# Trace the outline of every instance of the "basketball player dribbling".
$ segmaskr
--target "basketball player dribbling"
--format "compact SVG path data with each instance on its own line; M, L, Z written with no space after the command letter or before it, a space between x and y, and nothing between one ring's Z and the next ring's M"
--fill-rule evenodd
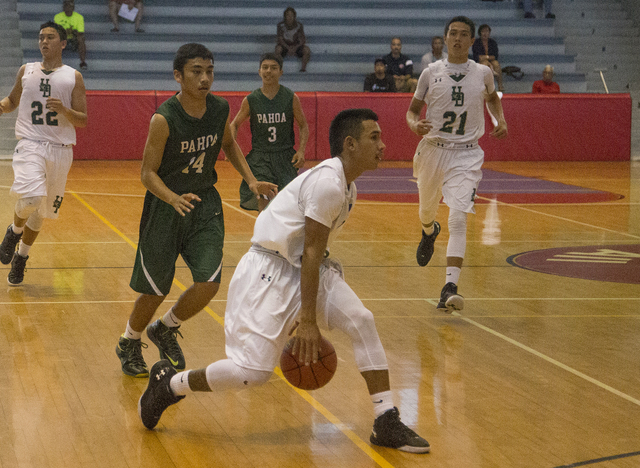
M448 50L448 58L431 64L421 73L416 91L406 115L407 124L412 131L423 137L416 150L414 157L414 175L417 179L419 192L419 215L422 226L422 238L416 253L417 261L420 266L426 266L433 255L435 241L441 228L435 218L441 196L449 209L446 279L437 308L450 312L463 309L465 300L458 292L457 286L466 249L467 213L475 213L474 206L475 195L482 175L481 169L484 159L484 154L477 141L484 133L484 104L486 99L489 110L498 122L490 134L499 139L507 137L507 127L499 95L495 89L492 72L487 66L478 64L467 57L474 40L475 25L468 17L458 16L449 21L445 28L445 40ZM419 119L425 103L427 107L425 119Z
M39 47L43 61L28 63L19 68L15 84L9 95L0 101L0 115L18 109L18 116L15 127L16 137L19 141L13 155L14 181L10 191L19 197L15 207L13 224L8 227L0 247L0 263L12 265L7 279L10 286L20 285L23 281L26 264L32 246L41 230L45 218L56 219L61 208L67 177L73 158L72 146L76 143L75 127L85 127L87 123L87 113L85 87L81 73L62 63L62 51L65 47L67 34L63 27L51 21L41 24L39 34Z
M201 369L177 373L166 359L157 362L150 371L148 388L139 400L139 413L143 423L149 429L155 427L165 409L191 393L241 389L264 384L270 379L289 334L296 332L292 353L307 365L317 361L321 336L319 327L342 330L352 341L357 366L366 383L376 416L370 438L372 444L414 453L427 453L430 449L428 442L402 423L391 392L387 359L377 332L373 316L344 280L340 263L328 256L330 246L348 217L356 198L355 179L365 171L376 169L385 152L377 115L369 109L349 109L339 113L331 123L329 137L332 157L299 176L286 186L259 215L255 224L251 249L241 259L230 282L225 318L225 340L227 357Z

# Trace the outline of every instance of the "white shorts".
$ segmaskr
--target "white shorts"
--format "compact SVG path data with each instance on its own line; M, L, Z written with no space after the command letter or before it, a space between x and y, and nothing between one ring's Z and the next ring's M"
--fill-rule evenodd
M295 267L282 257L265 249L255 246L243 256L236 269L229 287L225 319L226 354L238 366L251 369L271 372L278 365L282 349L289 338L288 334L298 315L301 303L300 278L301 270ZM340 267L326 259L321 266L317 306L317 322L320 329L330 330L334 328L343 329L353 323L349 318L365 315L370 313L343 279ZM360 371L389 368L372 319L362 330L367 346L357 346L356 361Z
M37 209L43 218L57 218L64 195L67 176L73 160L73 150L71 146L62 146L43 142L21 139L18 143L14 152L12 165L14 173L14 181L10 191L20 198L33 197L46 197L46 202Z
M471 149L454 149L437 147L423 139L417 147L413 163L413 174L418 183L420 206L420 218L424 223L433 222L441 196L444 197L444 203L451 208L468 213L475 213L474 207L476 191L482 176L481 166L484 160L484 152L477 144Z

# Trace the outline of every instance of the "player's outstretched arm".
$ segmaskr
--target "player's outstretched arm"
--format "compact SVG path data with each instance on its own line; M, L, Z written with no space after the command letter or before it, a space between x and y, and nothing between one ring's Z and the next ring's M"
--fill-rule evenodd
M8 96L0 100L0 116L4 113L9 113L16 109L19 105L22 92L22 78L24 75L25 65L22 65L17 73L16 80L12 89Z
M230 124L230 133L234 140L237 140L237 134L238 130L243 123L250 117L250 107L247 98L245 97L242 102L239 110L233 120Z
M292 349L292 353L299 356L299 360L304 361L306 365L317 361L320 339L320 331L317 324L316 306L319 284L319 269L325 253L330 232L330 228L308 217L305 217L305 235L304 248L301 263L301 307L299 317L299 323L294 344Z
M247 183L252 192L258 197L262 196L270 200L277 194L277 185L267 182L257 181L248 165L242 152L236 141L232 136L230 130L230 124L227 118L222 144L222 148L227 158Z
M508 134L507 125L504 115L501 100L496 90L487 97L487 104L491 113L496 119L498 123L494 128L490 134L498 139L502 139L506 138Z
M309 130L307 121L305 116L298 96L294 94L293 103L293 109L294 119L299 129L299 135L300 139L297 152L294 155L291 161L295 168L299 169L304 165L305 157L304 157L309 136Z

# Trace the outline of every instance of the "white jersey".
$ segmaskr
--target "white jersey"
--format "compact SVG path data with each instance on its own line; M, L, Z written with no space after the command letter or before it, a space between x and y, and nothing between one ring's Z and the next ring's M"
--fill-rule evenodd
M328 250L345 222L356 199L356 188L353 182L348 187L344 172L342 162L339 158L333 158L325 161L299 176L287 185L258 216L254 228L254 232L251 242L271 250L276 251L294 266L300 268L304 245L305 216L331 229L327 246Z
M452 64L445 59L431 64L421 73L415 93L413 98L427 102L426 118L434 126L424 138L436 142L461 144L474 143L484 134L484 99L495 90L492 71L488 67L469 60L463 64Z
M65 107L71 108L72 92L76 84L75 71L72 67L64 65L48 73L43 72L41 63L36 62L26 64L22 81L22 90L15 130L16 138L47 142L64 145L73 145L77 142L75 128L64 116L51 111L46 108L46 102L49 97L59 98Z

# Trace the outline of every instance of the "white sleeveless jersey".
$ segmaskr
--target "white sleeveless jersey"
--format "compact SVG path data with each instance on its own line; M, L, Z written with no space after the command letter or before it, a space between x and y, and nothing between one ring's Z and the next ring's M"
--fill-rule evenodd
M445 59L431 64L424 70L420 76L414 98L425 101L427 105L426 118L434 126L424 138L438 142L459 144L474 143L484 134L484 102L486 97L495 90L492 72L488 67L469 60L463 64L451 64Z
M65 145L74 145L76 141L75 127L63 116L46 108L46 102L49 97L59 98L65 107L71 108L72 92L76 84L75 71L72 67L64 65L47 74L43 71L39 62L26 63L22 83L22 90L15 130L16 138L47 142Z
M357 197L355 183L347 184L342 163L339 158L335 157L323 162L300 175L286 186L259 215L255 223L253 236L251 242L271 250L276 251L295 267L300 268L304 246L305 218L308 217L330 228L330 232L327 245L328 250L346 221Z

